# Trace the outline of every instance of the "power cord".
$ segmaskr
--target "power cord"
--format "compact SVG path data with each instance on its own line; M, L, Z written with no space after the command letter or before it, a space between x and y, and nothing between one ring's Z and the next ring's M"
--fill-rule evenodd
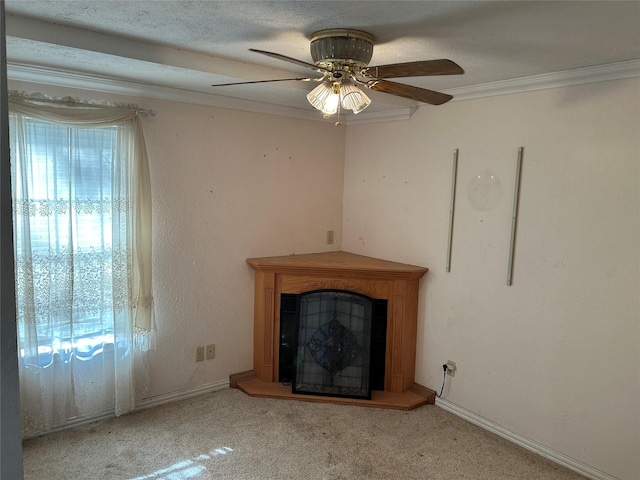
M436 396L440 398L442 395L445 384L446 378L446 373L448 368L447 364L443 364L443 381L441 389L439 394L436 393Z

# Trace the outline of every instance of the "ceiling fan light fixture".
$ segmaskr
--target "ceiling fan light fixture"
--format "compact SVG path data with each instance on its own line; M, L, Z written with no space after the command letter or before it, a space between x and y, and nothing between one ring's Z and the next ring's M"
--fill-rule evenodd
M351 110L354 114L358 114L371 104L370 98L350 80L339 82L333 82L326 80L317 86L307 94L307 99L312 106L327 115L332 115L337 113L339 106L347 110Z
M354 114L358 114L370 105L371 101L368 96L351 81L346 81L341 84L340 90L341 106L348 110L352 110Z
M340 100L339 89L337 92L333 85L330 81L324 81L307 94L307 99L312 106L327 115L336 114Z

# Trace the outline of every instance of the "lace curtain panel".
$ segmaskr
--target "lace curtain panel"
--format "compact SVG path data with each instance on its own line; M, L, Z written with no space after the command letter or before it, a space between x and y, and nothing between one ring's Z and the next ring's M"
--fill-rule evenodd
M137 389L138 397L146 387L145 351L134 346L149 344L145 340L154 328L151 286L151 241L150 191L147 159L138 114L131 109L34 106L10 100L10 135L12 162L13 202L20 382L23 434L32 436L79 419L87 419L111 413L118 415L134 409Z

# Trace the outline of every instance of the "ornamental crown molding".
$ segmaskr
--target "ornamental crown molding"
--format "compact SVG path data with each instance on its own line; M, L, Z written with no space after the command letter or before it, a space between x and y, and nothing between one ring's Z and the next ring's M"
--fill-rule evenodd
M69 87L87 90L204 105L325 122L315 111L305 110L193 91L75 72L64 71L31 65L7 63L7 79L40 84ZM454 96L453 101L457 101L501 95L511 94L597 82L615 80L640 76L640 59L568 70L450 89L444 91ZM395 110L347 115L344 124L351 125L404 120L409 120L416 108L398 108Z
M640 76L640 59L580 68L499 81L451 89L445 92L454 96L452 101L456 101L493 96L527 92L545 89L558 88L589 83L623 79Z

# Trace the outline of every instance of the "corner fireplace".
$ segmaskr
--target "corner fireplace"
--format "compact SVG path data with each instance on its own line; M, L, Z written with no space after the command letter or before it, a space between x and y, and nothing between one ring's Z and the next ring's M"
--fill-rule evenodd
M345 252L329 252L325 253L247 259L255 274L253 370L230 375L230 385L253 396L351 404L406 410L435 401L435 391L414 383L419 280L429 269ZM324 391L316 391L316 386L308 387L314 377L322 377L326 373L297 372L299 355L309 355L307 364L324 363L330 377L332 370L353 370L344 356L333 365L319 353L320 363L314 359L314 343L331 342L331 329L341 329L332 320L332 315L323 317L324 323L312 324L304 335L303 345L307 352L299 352L299 332L295 329L296 341L286 340L282 346L282 337L290 334L291 328L285 318L290 310L291 295L308 295L313 302L320 301L311 295L323 292L331 297L337 292L371 299L374 304L385 311L384 331L376 333L375 329L368 335L384 337L383 355L379 352L369 357L383 365L373 365L379 376L375 379L360 371L359 378L368 378L370 395L335 394L331 387ZM286 380L297 381L303 378L302 389ZM353 342L344 340L340 349ZM353 350L350 355L354 359L359 355ZM323 308L331 308L330 299ZM314 303L310 309L321 305ZM296 306L300 297L295 297Z

